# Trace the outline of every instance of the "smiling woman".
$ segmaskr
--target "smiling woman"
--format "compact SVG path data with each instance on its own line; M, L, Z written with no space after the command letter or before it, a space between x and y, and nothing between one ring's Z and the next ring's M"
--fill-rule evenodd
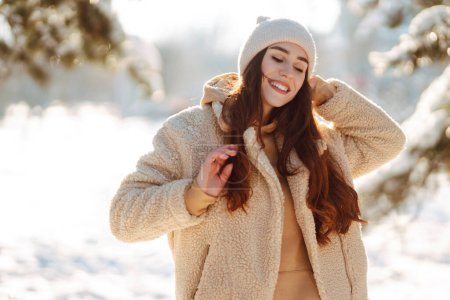
M403 149L405 137L399 126L381 108L340 80L332 79L325 80L314 74L317 56L315 43L309 29L292 19L259 17L256 25L241 47L238 59L238 73L225 73L214 77L205 84L201 105L189 108L169 118L153 139L154 150L141 157L134 172L124 178L111 204L110 215L111 230L118 239L128 242L148 240L167 234L175 265L176 299L279 299L321 300L367 299L367 260L361 236L361 214L357 194L353 188L353 178L371 171L394 157ZM332 128L320 123L320 118L335 123Z

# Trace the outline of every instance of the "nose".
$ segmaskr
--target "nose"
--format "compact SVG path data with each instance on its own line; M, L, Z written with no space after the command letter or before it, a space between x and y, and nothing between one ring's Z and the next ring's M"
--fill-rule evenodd
M279 72L280 76L286 77L290 77L293 76L293 67L292 67L288 65L284 65L284 66L280 68Z

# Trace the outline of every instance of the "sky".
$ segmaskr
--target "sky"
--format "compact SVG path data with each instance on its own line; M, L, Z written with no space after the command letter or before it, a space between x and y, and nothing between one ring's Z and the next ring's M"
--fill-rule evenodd
M147 0L112 0L112 8L117 15L125 31L130 34L136 35L151 42L155 42L166 39L175 34L183 34L192 29L205 30L218 26L223 35L222 39L223 44L232 49L237 47L247 33L251 31L259 15L274 17L284 17L291 18L303 23L315 32L324 33L331 31L337 19L339 12L339 0L317 0L313 1L305 0L290 1L286 0L270 1L266 0L252 1L233 0L223 1L192 0L186 1L165 0L157 3Z

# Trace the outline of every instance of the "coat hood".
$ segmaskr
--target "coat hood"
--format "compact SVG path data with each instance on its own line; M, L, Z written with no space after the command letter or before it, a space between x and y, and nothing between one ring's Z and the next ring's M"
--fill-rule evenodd
M239 79L239 75L236 73L225 73L216 76L207 81L204 85L204 92L201 101L201 106L202 106L216 102L223 103L226 98L230 93L232 89Z
M239 74L230 72L232 73L224 73L216 76L207 81L204 85L204 90L202 98L200 104L202 107L207 105L211 105L216 116L220 127L224 132L228 132L230 129L227 123L223 119L221 115L222 111L223 104L226 99L231 92L235 85L239 80Z
M211 105L218 120L219 126L223 131L228 132L230 128L221 115L224 102L231 93L233 89L236 85L241 77L236 73L225 73L216 76L207 81L204 86L204 91L203 96L201 100L200 106ZM276 128L276 122L272 122L261 127L262 132L273 132Z

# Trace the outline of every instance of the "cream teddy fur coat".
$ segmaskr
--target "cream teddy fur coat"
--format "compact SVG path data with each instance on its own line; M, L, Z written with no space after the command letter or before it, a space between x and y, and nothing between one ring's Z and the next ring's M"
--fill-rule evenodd
M190 215L185 206L184 193L198 173L202 163L209 152L223 144L224 125L220 117L223 102L230 91L230 83L238 79L236 73L227 73L215 77L205 84L201 105L186 109L170 117L156 134L153 141L154 149L140 158L135 171L123 180L112 202L110 212L110 223L113 234L119 239L126 242L146 241L167 234L174 261L177 299L273 299L279 269L283 219L283 193L276 173L258 142L255 128L249 127L244 133L245 148L251 164L251 186L254 192L248 202L247 214L240 210L230 213L226 210L226 200L221 198L199 217ZM336 80L328 80L338 89L333 97L315 110L320 117L330 122L331 126L320 125L324 144L340 165L349 184L353 179L374 169L396 156L404 147L405 137L398 124L378 106L343 82ZM324 300L367 299L367 259L361 236L361 224L353 222L346 234L330 234L330 244L322 247L317 244L313 214L306 204L309 172L293 151L290 160L301 172L287 178L292 194L297 221L302 230L320 296Z

